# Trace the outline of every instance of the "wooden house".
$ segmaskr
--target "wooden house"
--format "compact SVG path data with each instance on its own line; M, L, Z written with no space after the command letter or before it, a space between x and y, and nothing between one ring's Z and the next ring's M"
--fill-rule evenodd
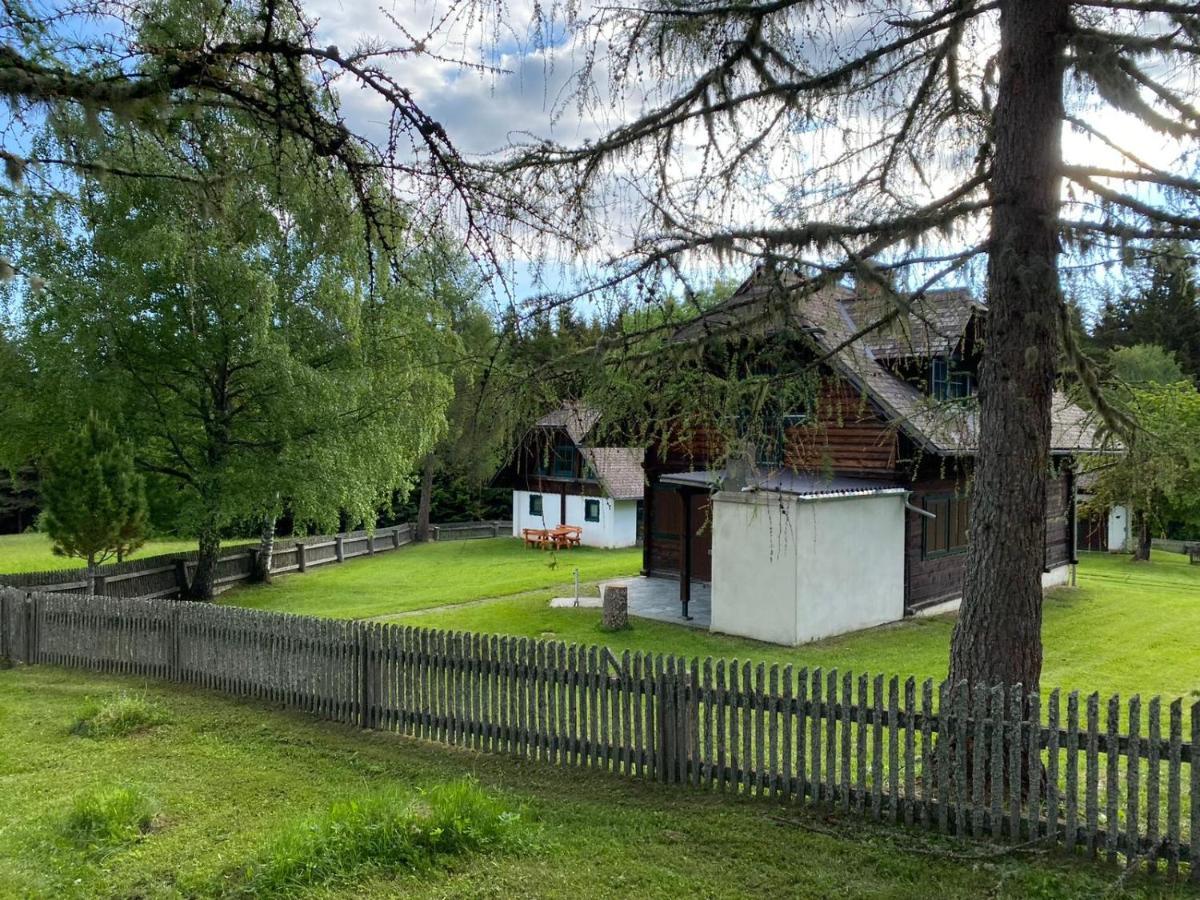
M572 401L544 416L525 434L505 467L498 474L493 483L513 489L513 536L520 536L525 529L551 529L563 524L582 527L582 544L608 548L634 546L640 540L644 483L641 449L593 445L591 441L599 422L599 413L584 404Z
M931 292L898 317L880 295L834 286L813 289L800 277L757 274L721 305L676 334L683 341L782 340L798 371L816 372L816 386L804 407L780 412L772 428L782 437L770 454L752 446L731 452L716 433L697 428L647 449L644 464L647 479L643 574L678 577L684 616L694 580L711 583L712 629L791 645L920 613L952 609L961 596L970 531L967 500L977 439L976 379L987 309L963 290ZM1052 470L1047 499L1043 584L1064 583L1075 557L1074 457L1097 450L1094 429L1082 410L1056 395L1053 409Z

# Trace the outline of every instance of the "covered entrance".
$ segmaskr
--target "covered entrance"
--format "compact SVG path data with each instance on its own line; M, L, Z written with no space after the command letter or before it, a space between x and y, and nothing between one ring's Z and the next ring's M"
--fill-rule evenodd
M712 542L711 499L708 487L702 484L676 484L664 479L649 484L646 507L643 574L672 577L678 580L680 615L688 619L693 582L708 583L712 578Z

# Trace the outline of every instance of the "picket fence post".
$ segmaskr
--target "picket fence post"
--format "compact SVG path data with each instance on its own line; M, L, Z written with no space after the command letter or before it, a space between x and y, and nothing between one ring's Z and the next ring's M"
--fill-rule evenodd
M30 594L26 594L24 602L24 626L25 641L24 656L26 665L33 665L36 661L35 657L37 644L35 632L36 612L36 599Z

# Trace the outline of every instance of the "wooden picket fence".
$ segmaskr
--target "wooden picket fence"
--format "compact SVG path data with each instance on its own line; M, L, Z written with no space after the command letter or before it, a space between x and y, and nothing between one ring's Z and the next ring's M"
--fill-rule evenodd
M1000 687L972 690L967 686L744 662L625 652L617 656L606 647L308 617L185 602L32 594L0 587L0 656L16 661L165 679L274 703L353 726L398 732L424 739L720 792L812 804L948 834L1005 842L1040 842L1078 853L1178 875L1184 865L1194 881L1200 870L1188 863L1200 854L1200 767L1194 765L1193 748L1200 744L1200 704L1167 703L1153 697L1144 707L1140 699L1052 693L1043 698Z
M186 590L196 569L196 550L182 553L166 554L99 566L90 580L85 569L62 569L28 573L0 574L0 585L41 592L87 594L140 599L177 597ZM271 571L275 574L307 571L313 568L398 549L412 543L415 524L404 523L372 531L357 531L326 535L277 538L272 555ZM258 551L257 544L236 547L222 554L218 563L215 582L218 593L252 580ZM477 521L439 524L431 526L431 538L436 541L466 540L504 536L512 534L512 523L503 521Z

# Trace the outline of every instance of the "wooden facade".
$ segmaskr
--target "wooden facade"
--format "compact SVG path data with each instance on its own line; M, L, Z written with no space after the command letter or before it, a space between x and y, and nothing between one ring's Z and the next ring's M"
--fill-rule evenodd
M796 470L833 471L839 474L867 477L890 476L897 466L897 431L872 404L866 401L854 387L843 379L831 375L823 379L816 400L812 424L787 428L784 458L785 466Z
M877 479L911 489L910 505L921 510L945 500L937 509L945 510L949 502L965 503L972 458L923 454L847 381L831 373L823 379L813 423L788 429L784 453L786 468ZM646 526L643 550L643 573L678 577L685 569L681 536L686 516L691 535L691 578L703 581L711 578L711 504L707 493L662 483L664 475L719 467L718 437L701 429L693 442L676 441L664 452L651 447L644 462L647 478ZM910 509L905 520L905 610L911 613L961 596L966 560L966 543L929 553L926 536L928 518ZM1075 509L1073 475L1066 465L1048 486L1046 533L1046 571L1074 562ZM870 548L863 548L864 560L869 560Z
M543 428L531 432L521 443L509 462L492 481L494 485L560 497L565 512L565 497L570 496L600 497L605 493L595 473L591 472L577 445L565 428Z

